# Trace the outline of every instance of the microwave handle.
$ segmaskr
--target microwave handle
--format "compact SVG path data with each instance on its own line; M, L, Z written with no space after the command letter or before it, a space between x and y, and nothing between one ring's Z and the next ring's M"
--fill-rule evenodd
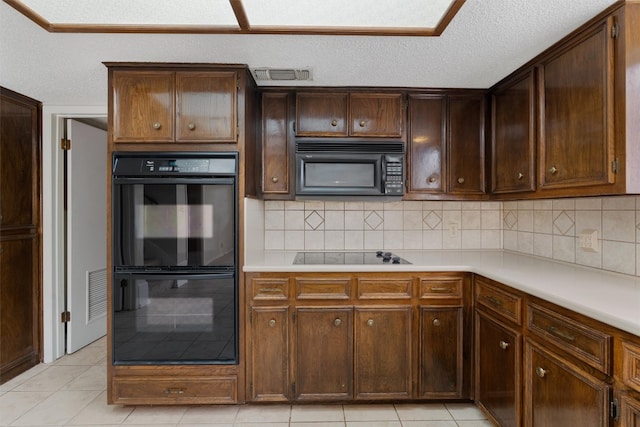
M382 161L381 182L382 186L381 190L384 192L386 186L387 176L387 156L383 155L382 157Z

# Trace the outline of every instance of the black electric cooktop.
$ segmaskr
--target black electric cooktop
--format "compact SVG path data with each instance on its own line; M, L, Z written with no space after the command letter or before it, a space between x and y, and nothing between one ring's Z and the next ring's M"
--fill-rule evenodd
M387 251L372 251L370 252L298 252L294 259L293 264L318 265L328 264L335 265L343 264L348 265L362 265L391 264L412 264L401 257Z

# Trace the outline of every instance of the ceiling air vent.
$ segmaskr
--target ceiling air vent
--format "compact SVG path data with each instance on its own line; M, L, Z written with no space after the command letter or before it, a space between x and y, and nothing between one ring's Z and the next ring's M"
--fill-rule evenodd
M312 80L312 71L310 68L298 69L267 68L256 68L251 70L256 81L305 81Z

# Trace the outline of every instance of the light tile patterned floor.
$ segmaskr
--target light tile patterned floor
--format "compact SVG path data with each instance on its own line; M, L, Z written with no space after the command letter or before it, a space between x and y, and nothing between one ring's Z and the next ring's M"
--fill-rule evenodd
M39 427L48 426L103 427L127 426L142 427L371 427L487 427L491 426L479 409L471 404L395 404L300 405L174 406L115 406L106 404L106 342L104 338L75 353L50 364L41 364L0 386L0 426L26 426Z

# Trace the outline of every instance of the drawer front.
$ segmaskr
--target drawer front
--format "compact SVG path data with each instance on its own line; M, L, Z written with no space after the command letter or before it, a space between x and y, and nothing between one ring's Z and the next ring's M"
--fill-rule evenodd
M112 391L115 404L204 404L221 403L228 404L237 403L237 377L190 377L186 378L166 377L142 377L112 378Z
M609 375L611 368L611 336L530 302L527 308L527 328L532 332L542 338L554 343L589 365Z
M477 279L475 288L476 294L476 300L477 304L520 325L522 324L522 299L518 296L502 290L484 281Z
M426 278L421 278L419 281L419 298L425 299L462 298L463 292L463 278L440 279Z
M270 301L277 300L288 300L289 286L288 279L284 278L257 278L252 280L252 300L266 300Z
M346 300L350 298L351 290L351 278L295 278L296 290L296 298L300 300Z
M622 377L624 384L640 393L640 346L627 342L623 342L622 345L623 369Z
M359 299L410 299L412 296L412 285L413 281L411 278L395 279L373 279L357 278L357 293Z

